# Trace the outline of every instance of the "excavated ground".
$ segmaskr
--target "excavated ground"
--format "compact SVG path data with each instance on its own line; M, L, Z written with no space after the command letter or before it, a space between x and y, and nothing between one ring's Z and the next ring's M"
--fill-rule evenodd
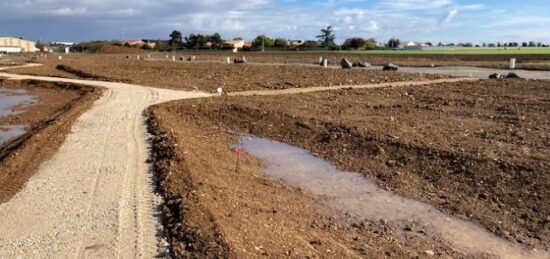
M22 188L27 181L36 171L39 165L50 158L57 150L64 140L71 128L72 123L101 96L101 89L64 83L55 83L34 81L30 80L24 81L12 81L0 79L0 88L15 90L25 90L29 95L36 96L38 102L21 108L23 112L5 117L0 117L0 125L24 125L27 133L22 136L7 143L0 148L0 196L0 203L6 202Z
M137 61L133 55L131 60L126 60L124 56L110 55L76 55L68 56L61 60L51 58L37 60L45 66L13 69L9 72L25 74L65 77L72 78L76 77L89 79L124 82L166 88L186 90L200 90L214 93L218 87L222 87L225 91L230 92L249 90L298 88L307 87L342 85L356 85L389 82L430 80L450 77L442 75L410 74L376 71L354 70L321 69L313 67L258 65L231 65L215 63L200 63L157 61Z
M269 180L259 172L261 164L252 157L246 156L240 173L235 174L235 153L229 146L238 142L238 138L227 132L247 133L288 143L306 149L336 165L339 169L361 173L381 187L406 197L425 202L455 217L479 224L498 236L525 247L548 250L550 242L550 208L546 202L550 197L550 156L549 141L550 81L498 80L424 86L353 90L266 97L237 97L174 102L152 108L152 130L157 137L153 139L156 167L161 173L160 186L173 197L167 209L171 226L171 242L178 255L196 251L252 257L259 254L299 256L321 254L329 250L336 256L362 255L410 257L423 254L426 249L435 250L437 255L457 257L467 256L440 241L422 236L422 230L412 226L403 232L384 222L367 222L351 227L326 217L315 210L315 200L305 194Z

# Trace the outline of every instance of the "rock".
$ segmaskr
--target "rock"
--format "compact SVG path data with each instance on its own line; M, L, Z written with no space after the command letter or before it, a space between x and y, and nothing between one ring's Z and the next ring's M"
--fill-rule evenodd
M489 75L489 79L497 79L501 78L501 75L500 75L496 73Z
M507 74L505 78L515 79L519 79L521 77L519 76L515 73L511 72Z
M434 256L435 254L436 253L432 250L425 250L423 253L426 255L430 256Z
M386 71L396 71L400 68L399 67L391 63L389 64L387 64L383 66L383 70Z
M349 69L353 68L353 65L348 59L344 58L341 61L341 67L344 69Z
M353 67L371 67L371 64L364 62L354 62L353 65Z

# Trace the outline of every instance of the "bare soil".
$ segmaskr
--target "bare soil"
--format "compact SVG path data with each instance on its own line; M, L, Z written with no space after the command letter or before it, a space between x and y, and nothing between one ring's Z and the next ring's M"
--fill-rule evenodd
M178 56L188 57L192 55L196 56L198 61L208 60L222 62L226 56L232 58L246 56L250 62L269 63L291 63L312 64L317 63L321 56L328 58L330 64L338 64L344 56L352 61L360 61L367 62L373 65L381 65L389 63L393 63L402 66L420 67L441 66L472 66L503 69L508 68L510 58L516 58L517 62L516 66L518 69L535 70L550 70L550 55L435 55L431 55L377 54L324 52L268 52L264 53L254 52L244 52L236 54L230 53L218 53L191 52L187 53L178 53ZM164 58L164 53L158 54L151 54L155 57Z
M63 83L53 83L33 81L13 81L0 79L0 87L12 89L24 89L31 95L38 96L38 102L26 108L23 113L0 118L0 125L27 125L27 134L7 144L0 148L0 186L0 203L6 202L18 192L35 172L41 162L50 158L57 150L64 140L72 124L80 114L84 112L102 94L100 89Z
M404 234L400 228L383 221L364 221L358 224L348 225L318 211L319 202L303 191L291 188L266 176L261 173L262 162L249 156L243 158L236 173L235 151L228 147L238 142L238 136L231 135L213 121L182 116L173 109L174 105L160 105L150 110L149 129L153 136L151 141L153 145L152 157L153 167L158 176L158 186L166 201L163 211L164 223L174 258L247 258L270 257L311 258L373 258L396 257L401 258L424 257L432 251L439 257L463 258L467 256L438 241L430 239L419 229Z
M393 255L408 257L419 255L426 249L434 249L439 256L465 256L439 242L414 235L403 240L389 227L371 222L353 228L327 219L316 212L313 198L269 180L258 173L260 164L251 157L246 157L243 172L234 175L235 155L228 145L238 141L226 131L243 132L284 142L304 148L333 163L342 170L360 172L383 188L404 196L428 203L453 216L478 223L502 238L529 248L550 249L550 184L549 113L550 81L498 80L425 86L339 91L267 97L233 97L176 102L158 106L153 109L155 139L153 147L158 148L155 165L161 173L160 186L181 210L169 210L180 214L168 223L173 225L192 226L191 230L176 227L171 234L171 242L177 254L184 255L189 251L188 231L203 233L201 243L213 244L215 253L252 256L264 250L270 255L282 255L288 246L293 246L294 251L312 252L318 238L336 237L318 252L323 255L325 250L336 251L335 256L349 256L348 252L355 252L353 242L347 243L348 237L358 237L365 252L375 257ZM208 214L206 223L184 213ZM312 219L330 227L314 231ZM216 242L209 243L208 235L217 236ZM305 239L306 243L289 241Z
M319 69L321 68L290 66L231 65L216 63L199 63L160 61L137 61L135 56L130 60L126 60L125 56L115 55L77 55L68 56L62 60L43 59L39 60L45 66L39 67L13 69L9 72L25 74L83 78L125 82L157 87L187 90L201 90L211 92L215 92L218 87L222 87L228 92L265 89L279 89L339 85L353 85L405 81L418 81L430 79L447 78L449 76L420 74L408 74L379 71L351 70Z

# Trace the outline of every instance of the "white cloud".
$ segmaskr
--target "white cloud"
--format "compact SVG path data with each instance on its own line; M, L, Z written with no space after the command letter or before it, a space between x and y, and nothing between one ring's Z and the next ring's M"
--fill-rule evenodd
M441 23L444 25L450 24L453 20L458 14L459 12L457 8L450 9L443 19Z

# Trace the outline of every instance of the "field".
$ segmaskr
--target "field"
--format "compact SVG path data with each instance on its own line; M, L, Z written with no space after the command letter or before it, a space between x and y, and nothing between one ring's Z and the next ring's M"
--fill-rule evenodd
M378 71L340 70L321 70L315 67L278 66L266 65L249 66L229 65L217 63L197 63L161 61L147 61L127 60L122 56L77 57L60 60L44 60L45 66L11 70L17 73L66 77L71 78L84 78L123 82L166 88L188 90L199 90L213 92L219 87L223 87L227 92L250 90L298 88L320 86L369 84L377 83L404 81L419 81L429 79L446 78L448 76L400 74ZM56 68L60 63L74 70L70 73Z
M252 258L263 257L320 258L506 258L547 258L550 247L550 158L550 81L521 79L482 80L430 74L387 72L380 69L323 69L314 64L320 55L328 57L334 66L344 54L353 61L367 61L375 65L392 62L412 66L465 66L505 67L512 53L442 55L435 53L424 54L294 53L245 53L250 64L223 64L223 59L244 54L190 52L182 53L154 53L95 55L67 55L61 60L51 56L31 60L44 66L10 69L9 73L39 75L67 83L47 83L35 80L3 83L9 87L40 91L47 105L8 120L31 124L69 104L67 116L35 133L1 165L13 171L0 177L1 194L7 190L0 202L0 217L8 215L0 224L12 236L23 233L23 239L0 241L0 257L35 247L38 256L66 254L46 250L52 242L74 256L72 240L81 235L77 250L84 256L110 257L114 251L128 256L158 252L152 242L160 231L166 235L157 257L169 254L175 258ZM49 157L65 142L47 166L55 169L37 174L49 177L11 177L25 171L21 161L33 161L30 169ZM36 213L49 218L48 224L30 220L28 231L40 238L39 245L26 240L29 234L9 226ZM517 58L523 68L544 70L550 57L519 52ZM54 240L40 236L50 224L63 231ZM162 231L154 225L156 215L162 215ZM164 201L160 205L153 196L153 185ZM197 55L197 63L183 60L190 55ZM215 94L218 87L223 87L225 95ZM76 82L106 89L78 86ZM144 126L150 134L148 149ZM262 138L256 147L247 143ZM24 194L13 195L23 187ZM30 204L17 204L24 198ZM93 104L102 91L105 95Z
M531 247L547 250L550 239L547 216L550 210L542 201L549 197L548 150L548 83L532 81L487 82L368 90L346 90L279 97L242 97L176 102L158 106L153 109L159 132L172 132L170 141L178 143L174 159L180 162L163 169L169 172L179 172L166 180L166 187L176 192L194 190L202 196L193 201L183 200L187 203L200 207L203 214L207 212L230 243L238 247L237 252L250 251L246 245L260 243L268 254L280 250L278 240L262 241L273 226L289 221L296 225L277 226L293 233L290 238L307 238L312 235L310 223L316 215L291 213L301 206L310 207L311 201L289 202L285 189L256 175L259 166L251 156L246 158L246 172L226 178L233 173L234 163L229 148L239 140L229 132L245 133L281 141L304 148L336 165L343 170L361 173L382 187L404 196L427 202L453 216L476 222L502 238ZM455 256L461 252L415 235L403 237L396 222L383 223L369 221L366 228L350 229L346 234L358 235L368 248L369 255L383 256L385 251L376 251L375 247L403 257L413 256L411 250L419 249L417 239L440 246L437 250L440 256ZM258 208L254 222L241 223L240 205L246 208ZM338 233L324 234L328 240L343 240L341 244L359 254L352 241ZM376 235L391 236L400 246L377 243ZM192 218L190 223L203 232L214 222L195 222ZM238 232L247 224L255 224L254 233ZM286 212L272 220L270 214L271 206L275 206L273 210ZM288 242L289 246L296 250L307 249L298 243ZM378 230L387 224L392 231L381 234ZM251 186L264 184L261 188L250 190ZM267 220L269 226L260 225ZM301 228L310 229L302 233Z

